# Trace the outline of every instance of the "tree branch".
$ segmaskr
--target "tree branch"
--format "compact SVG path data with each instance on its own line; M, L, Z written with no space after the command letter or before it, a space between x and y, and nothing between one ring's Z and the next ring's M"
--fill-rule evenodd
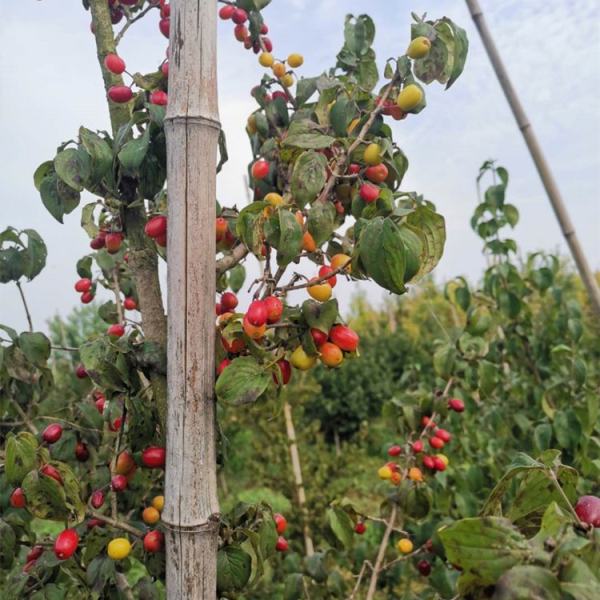
M241 243L235 247L231 253L216 261L216 272L217 278L230 269L242 261L247 255L249 251L245 245Z
M28 306L22 287L19 281L16 281L16 285L19 291L25 310L30 332L33 332L33 327L31 315Z
M376 591L378 576L382 569L382 564L389 541L390 536L394 527L397 512L397 508L396 504L393 504L391 513L382 539L379 548L375 564L373 570L366 598L366 600L372 600Z

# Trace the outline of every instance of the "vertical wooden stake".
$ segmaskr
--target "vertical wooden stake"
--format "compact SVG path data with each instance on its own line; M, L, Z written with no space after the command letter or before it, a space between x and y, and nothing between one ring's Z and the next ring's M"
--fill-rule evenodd
M557 219L562 233L570 250L581 278L588 291L591 306L597 318L600 317L600 289L579 242L576 232L557 185L537 138L517 95L486 23L478 0L465 0L475 25L478 30L487 53L520 130L524 138L543 184Z
M171 3L169 82L169 100L165 125L167 141L168 209L168 378L167 451L164 521L167 533L166 585L168 598L213 600L216 596L216 563L219 521L216 469L216 437L214 399L214 318L215 274L216 162L219 125L217 98L216 43L216 23L217 3L213 0L176 0Z

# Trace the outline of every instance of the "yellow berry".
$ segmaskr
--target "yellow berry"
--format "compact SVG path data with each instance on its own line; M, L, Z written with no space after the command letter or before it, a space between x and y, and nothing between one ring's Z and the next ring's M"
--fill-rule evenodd
M331 258L330 265L332 269L336 270L346 265L343 270L344 272L351 273L351 263L348 262L351 257L347 255L343 254L336 254Z
M330 299L332 295L332 289L331 285L327 282L322 282L324 283L312 285L307 288L309 295L314 299L320 302L324 302Z
M390 467L386 465L383 466L379 468L377 473L379 478L383 480L390 480L392 477L393 473Z
M284 201L283 202L283 198L280 194L273 192L267 194L264 198L264 200L274 207L280 206Z
M382 161L381 154L381 147L376 143L371 143L365 148L364 155L364 162L371 166L379 165Z
M316 357L307 355L302 346L298 346L293 352L290 357L290 361L293 366L298 369L304 371L308 370L314 366L316 362Z
M268 52L262 52L259 56L259 63L264 67L271 67L274 63L274 58L272 54Z
M423 476L422 472L419 468L415 467L411 467L409 471L408 476L410 480L419 482L423 481Z
M426 36L420 36L412 40L406 52L407 56L413 59L419 59L425 57L429 52L431 48L431 42Z
M162 495L157 495L159 496L155 496L152 500L151 505L159 511L163 512L162 511L164 507L164 496Z
M272 69L273 73L276 77L280 78L284 76L286 72L286 68L284 64L280 62L279 62L272 64Z
M412 110L420 104L423 98L423 92L419 86L415 84L410 84L402 89L397 98L397 105L405 112Z
M254 114L253 114L248 117L247 122L247 129L248 133L252 134L256 133L257 129L256 122L256 118Z
M407 538L403 538L397 542L397 548L400 552L404 554L408 554L412 552L414 547L412 542L411 540Z
M128 539L124 538L115 538L109 542L107 548L107 552L109 557L114 560L121 560L125 558L130 554L131 550L131 544Z
M294 85L294 77L290 74L289 73L284 75L279 79L281 79L281 83L286 87L290 87Z
M287 61L288 65L292 68L296 68L300 67L303 63L304 59L302 55L297 53L293 53L288 56Z
M160 513L154 506L149 506L144 509L142 513L142 518L145 523L151 525L157 523L160 519Z

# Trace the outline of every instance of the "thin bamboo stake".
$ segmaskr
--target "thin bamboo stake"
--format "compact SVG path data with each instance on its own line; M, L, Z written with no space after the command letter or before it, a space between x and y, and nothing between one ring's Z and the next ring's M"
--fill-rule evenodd
M577 236L576 232L557 185L537 138L514 88L489 30L478 0L466 0L467 5L498 79L537 169L563 234L568 245L582 280L587 288L592 308L598 318L600 316L600 289L584 254Z
M303 531L306 555L311 557L314 553L314 547L308 523L308 517L306 503L306 497L302 474L301 465L291 407L286 398L284 398L284 415L289 446L290 455L296 488L298 504L303 521Z
M218 544L219 516L216 467L216 438L214 396L214 336L215 261L216 177L217 142L220 129L217 101L216 40L217 2L202 0L177 0L171 3L169 82L169 101L165 123L167 141L168 209L168 391L165 505L162 520L166 527L166 579L167 597L179 600L216 599L216 563Z

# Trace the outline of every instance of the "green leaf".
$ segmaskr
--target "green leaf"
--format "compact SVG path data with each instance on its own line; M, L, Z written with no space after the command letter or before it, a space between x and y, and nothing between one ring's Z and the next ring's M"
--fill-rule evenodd
M145 131L141 136L126 143L118 153L118 159L124 171L130 174L135 174L137 170L141 165L148 151L150 140L150 128L146 127Z
M509 204L505 204L503 207L503 212L506 219L509 224L514 228L518 222L519 218L519 212L516 206Z
M7 481L12 484L19 485L27 473L35 469L37 462L36 453L38 446L37 438L31 433L27 432L20 432L15 436L10 434L6 443L5 471Z
M435 372L438 376L444 379L448 379L452 374L456 359L456 348L450 344L444 344L435 351L433 357L433 364Z
M345 548L351 548L354 540L354 528L353 523L348 513L338 506L333 506L327 510L327 516L329 525L336 536L338 538Z
M95 202L93 202L85 205L82 210L81 223L82 228L84 229L90 238L94 238L98 235L99 227L95 224L94 215L94 210L99 205Z
M323 303L318 302L314 300L306 300L302 305L302 314L309 327L317 329L327 334L331 328L335 323L338 317L339 311L337 300L333 299Z
M46 208L55 219L62 224L64 215L74 210L77 204L73 207L73 203L70 199L65 200L65 196L60 194L59 185L60 181L55 173L43 179L40 185L40 193L42 202ZM63 189L63 194L65 190Z
M217 380L215 389L217 397L222 402L235 405L251 403L255 402L266 390L271 380L270 372L256 362L254 358L250 356L235 358L226 370L224 370Z
M232 545L228 545L217 552L217 587L220 592L242 589L250 579L252 563L251 556L238 546Z
M352 103L346 94L339 96L329 113L329 119L335 133L338 137L347 137L348 134L347 129L355 114L356 108L353 102Z
M413 279L417 279L421 278L433 270L442 257L446 239L445 222L444 217L428 207L420 204L413 212L408 215L406 221L411 226L413 231L419 236L422 246L422 251L420 255L420 267Z
M50 340L43 334L39 332L24 332L19 335L18 344L28 361L38 367L46 367L48 358L50 357L51 347Z
M446 85L446 89L449 89L462 73L466 60L469 44L465 30L459 27L449 19L444 19L451 25L454 36L454 55L450 77Z
M284 586L283 600L301 600L304 596L304 588L303 575L300 573L292 573L286 576Z
M303 153L296 161L293 171L291 181L291 192L295 202L298 206L303 207L308 203L314 200L325 184L326 180L326 176L327 160L324 155L315 152L311 150Z
M256 255L260 256L262 244L262 235L261 220L263 209L267 206L267 202L253 202L241 210L236 221L236 231L237 235L246 246Z
M238 262L228 273L228 285L234 293L237 293L242 287L244 283L246 275L246 271L244 266Z
M54 167L57 175L68 185L75 190L80 192L84 189L85 185L91 174L91 158L83 148L79 149L68 148L58 153L54 160Z
M481 586L493 585L504 572L513 566L525 560L530 552L530 548L525 537L517 531L509 520L496 517L462 519L439 530L439 536L443 544L449 563L456 565L462 569L461 578Z
M98 314L102 320L109 324L114 324L119 322L119 317L117 307L114 301L107 301L101 305L98 309Z
M438 36L433 40L429 53L423 58L414 61L414 75L425 84L429 84L436 80L441 80L442 83L445 83L444 72L448 62L449 50L448 45L442 36Z
M46 161L38 167L34 173L34 184L37 190L40 191L41 184L45 178L55 173L54 166L54 161Z
M296 90L296 103L300 106L310 99L310 98L315 92L317 88L317 77L313 77L311 78L301 78L297 81Z
M282 145L286 146L290 146L298 148L311 149L316 149L329 148L335 141L335 137L320 133L298 133L296 134L290 134L283 140Z
M331 202L328 201L324 202L317 202L313 203L308 213L307 220L307 229L314 239L317 246L321 246L325 241L329 240L335 228L335 222L336 212L335 208Z
M303 236L302 229L291 211L283 210L278 210L278 222L279 238L276 245L274 245L277 249L277 262L280 267L286 266L296 258L302 249L302 242Z
M0 520L0 569L10 569L15 558L19 554L16 545L16 535L14 530L8 523L3 520Z
M95 181L100 181L112 171L113 156L111 148L105 139L93 132L83 127L79 128L79 138L81 143L91 158L91 178Z
M575 556L571 555L566 557L561 566L560 576L561 582L561 589L576 600L596 600L600 595L600 583L596 569L595 573L583 560Z
M530 565L520 565L511 568L502 575L496 584L492 600L519 600L523 599L534 600L562 600L559 582L555 575L549 570L542 567Z

